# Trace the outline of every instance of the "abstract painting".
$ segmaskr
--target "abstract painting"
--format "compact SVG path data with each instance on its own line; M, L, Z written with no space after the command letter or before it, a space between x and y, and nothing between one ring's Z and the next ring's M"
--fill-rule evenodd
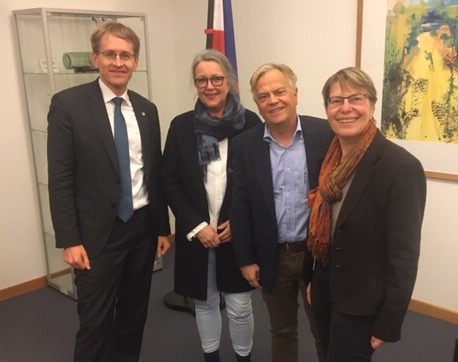
M426 141L458 145L458 0L389 0L386 23L381 131L389 138L409 141Z

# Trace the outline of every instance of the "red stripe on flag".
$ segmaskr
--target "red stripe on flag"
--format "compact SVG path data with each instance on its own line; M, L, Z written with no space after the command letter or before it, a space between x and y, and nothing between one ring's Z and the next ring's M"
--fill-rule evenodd
M208 10L207 29L205 29L205 33L207 36L206 47L210 49L215 49L226 55L230 62L236 75L237 73L237 65L233 21L231 0L209 0L208 5Z
M225 34L224 30L217 30L213 29L212 31L213 35L213 46L212 48L217 50L225 54Z

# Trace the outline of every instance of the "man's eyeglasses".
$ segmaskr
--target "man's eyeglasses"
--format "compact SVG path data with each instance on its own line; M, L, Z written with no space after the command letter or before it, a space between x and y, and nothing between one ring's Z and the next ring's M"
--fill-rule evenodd
M349 104L353 106L358 106L363 105L365 100L368 96L364 94L355 94L347 97L339 97L341 96L330 97L327 101L327 106L330 108L338 108L344 105L344 101L347 99Z
M135 58L135 54L134 54L127 52L123 52L119 53L112 51L102 51L98 53L100 54L105 58L109 60L115 60L119 55L120 60L125 61L130 61Z
M208 84L208 82L209 80L214 87L218 87L222 86L223 83L225 78L224 76L213 76L209 78L202 77L196 78L194 80L195 85L199 88L205 88Z

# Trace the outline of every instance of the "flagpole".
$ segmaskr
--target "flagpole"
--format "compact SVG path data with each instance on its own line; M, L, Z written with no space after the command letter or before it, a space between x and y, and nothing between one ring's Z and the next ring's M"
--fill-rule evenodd
M206 39L206 49L210 49L213 48L213 31L212 33L214 18L214 0L208 0L208 9L207 20Z

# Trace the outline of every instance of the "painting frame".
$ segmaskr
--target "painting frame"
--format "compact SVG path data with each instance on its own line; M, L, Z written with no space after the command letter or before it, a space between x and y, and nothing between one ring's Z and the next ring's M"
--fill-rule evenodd
M360 67L365 67L363 56L364 49L368 46L368 38L364 36L364 32L368 30L364 27L367 26L364 21L368 14L364 6L373 6L373 3L369 4L364 2L364 0L357 0L357 13L356 36L356 43L355 66ZM432 171L428 169L430 167L425 167L425 173L428 178L456 182L458 182L458 173L452 172L446 169L442 170L440 169ZM403 140L395 143L401 143L401 146L409 146L409 142L414 144L414 141ZM423 162L421 156L410 150L409 147L405 147ZM455 153L455 147L458 151L458 145L450 145ZM387 3L386 1L384 14L387 14ZM383 42L382 46L384 49L384 40L385 36L383 33ZM378 42L382 39L378 33ZM420 147L417 141L416 148ZM384 67L384 63L382 63L382 68ZM373 42L369 43L374 46ZM385 33L385 27L383 27L384 31ZM458 158L451 158L458 160Z

